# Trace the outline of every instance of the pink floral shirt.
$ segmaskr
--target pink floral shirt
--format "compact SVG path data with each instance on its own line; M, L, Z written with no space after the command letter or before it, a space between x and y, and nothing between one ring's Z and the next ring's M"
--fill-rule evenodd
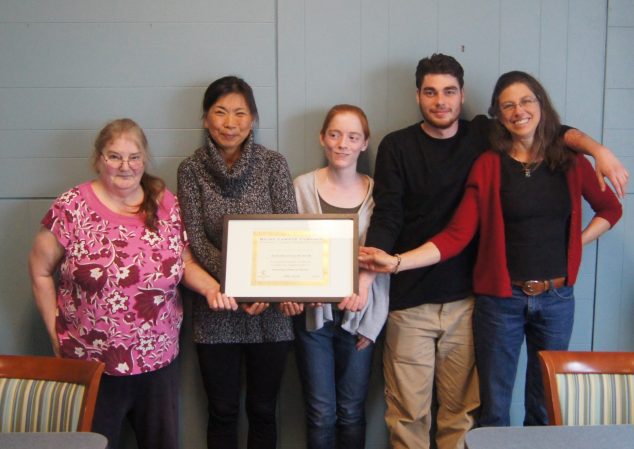
M157 370L167 365L175 359L179 350L178 338L182 319L182 305L177 288L183 273L182 253L187 244L182 226L178 204L173 194L166 190L159 210L157 232L149 231L138 217L120 215L110 210L99 200L88 182L69 190L56 200L42 221L43 226L52 231L66 251L61 263L57 300L58 311L56 327L63 357L98 360L106 364L105 374L116 376L130 375Z

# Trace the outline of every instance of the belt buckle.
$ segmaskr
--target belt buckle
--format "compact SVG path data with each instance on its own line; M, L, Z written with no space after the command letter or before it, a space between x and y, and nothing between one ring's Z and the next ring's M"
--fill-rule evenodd
M529 280L524 282L522 286L522 290L526 295L531 296L535 296L543 292L545 287L543 281L535 280Z

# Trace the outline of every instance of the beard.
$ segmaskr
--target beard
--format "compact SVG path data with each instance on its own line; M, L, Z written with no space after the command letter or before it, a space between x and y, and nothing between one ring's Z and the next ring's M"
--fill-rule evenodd
M444 130L453 126L455 122L459 119L459 113L461 112L456 113L452 110L447 111L451 114L444 119L440 120L436 119L433 115L429 114L422 108L420 108L424 121L435 128Z

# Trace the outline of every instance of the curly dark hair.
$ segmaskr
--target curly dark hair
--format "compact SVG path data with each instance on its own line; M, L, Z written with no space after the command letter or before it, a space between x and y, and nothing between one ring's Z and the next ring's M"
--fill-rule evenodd
M428 74L445 74L453 76L458 80L460 88L462 89L464 85L464 71L462 67L454 57L435 52L431 57L427 57L420 60L417 66L415 75L416 79L416 85L417 89L420 89L424 76Z

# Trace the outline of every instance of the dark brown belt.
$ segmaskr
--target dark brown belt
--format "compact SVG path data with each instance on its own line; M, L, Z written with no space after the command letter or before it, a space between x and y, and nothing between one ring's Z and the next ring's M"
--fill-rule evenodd
M535 296L541 294L550 290L562 287L565 285L565 277L558 278L547 280L538 280L516 281L511 281L512 285L520 287L525 294L529 296Z

